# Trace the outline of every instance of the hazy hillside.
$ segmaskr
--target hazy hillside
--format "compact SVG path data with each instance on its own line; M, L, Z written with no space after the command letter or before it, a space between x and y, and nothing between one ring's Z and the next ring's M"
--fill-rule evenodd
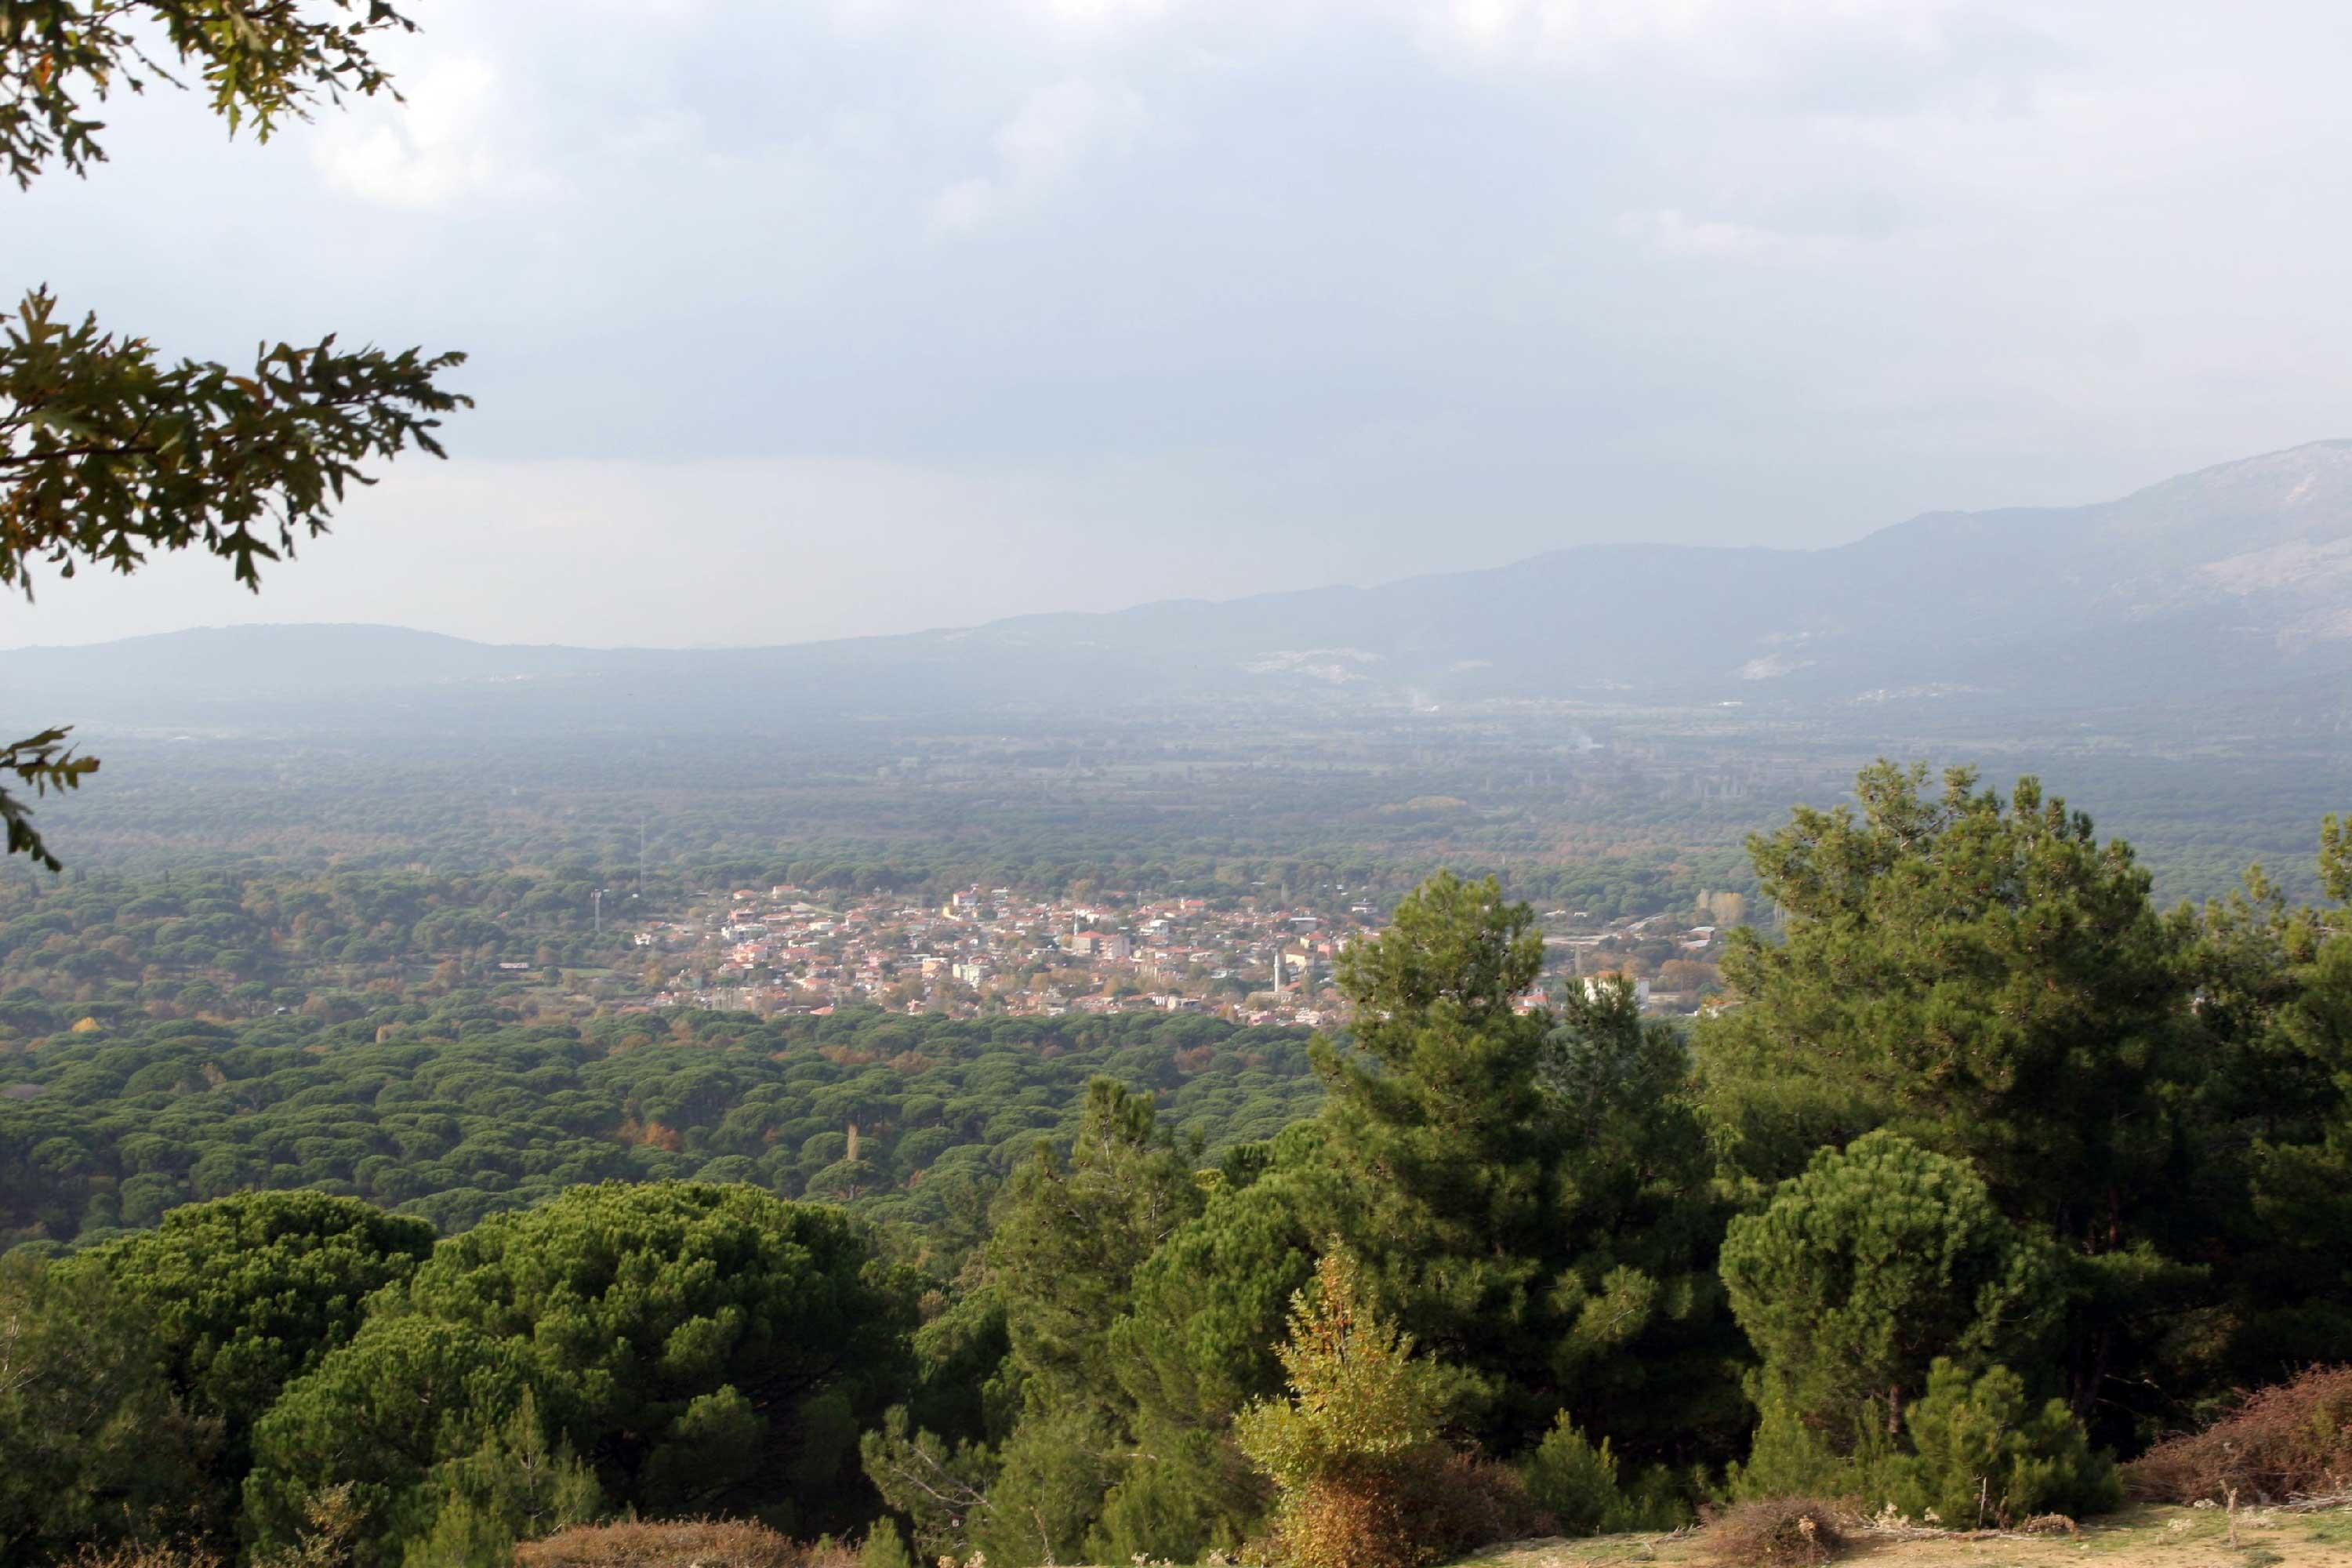
M1074 705L1113 710L1171 700L1286 696L1328 702L1423 705L1492 697L1763 705L1935 704L1980 713L2072 706L2126 710L2187 701L2341 708L2337 681L2352 672L2352 442L2323 442L2196 472L2094 507L1927 514L1838 549L1799 551L1621 545L1568 549L1497 569L1219 602L1170 601L1111 614L1028 616L966 629L767 648L694 652L501 647L378 626L285 626L197 631L81 648L0 653L0 670L20 727L61 717L126 724L526 722L760 728L814 717Z

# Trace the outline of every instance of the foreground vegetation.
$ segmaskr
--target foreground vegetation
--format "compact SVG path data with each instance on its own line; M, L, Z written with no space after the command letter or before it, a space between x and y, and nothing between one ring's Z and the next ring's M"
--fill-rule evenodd
M510 1028L463 1016L372 1029L273 1018L274 1044L176 1024L148 1038L27 1037L17 1059L42 1092L5 1110L10 1201L59 1220L0 1271L0 1549L13 1562L147 1539L373 1565L506 1562L517 1543L610 1518L745 1518L799 1537L1003 1564L1236 1554L1319 1568L1408 1568L1504 1538L1676 1529L1721 1503L1814 1495L1953 1527L2097 1517L2133 1493L2265 1509L2352 1467L2352 1394L2326 1373L2240 1409L2237 1393L2352 1357L2352 840L2331 820L2320 847L2325 906L2289 908L2257 875L2238 899L2163 916L2129 851L2027 782L2007 796L1882 765L1858 781L1859 810L1799 812L1751 850L1786 937L1740 936L1724 966L1738 1000L1685 1038L1609 985L1517 1010L1541 956L1531 914L1487 884L1433 879L1341 963L1354 1025L1277 1072L1286 1039L1175 1038L1104 1020L1082 1038L865 1037L903 1020L697 1021L670 1038ZM2252 1426L2197 1448L2163 1440L2229 1415L2296 1435L2270 1469L2231 1468ZM494 1200L438 1210L393 1174L439 1166ZM1204 1082L1242 1096L1221 1141L1201 1120ZM1248 1107L1286 1082L1308 1092L1262 1126Z

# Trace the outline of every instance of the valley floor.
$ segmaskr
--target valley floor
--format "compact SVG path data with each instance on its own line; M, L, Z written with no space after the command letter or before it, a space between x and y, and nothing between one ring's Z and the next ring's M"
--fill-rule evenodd
M2059 1568L2063 1564L2096 1563L2107 1568L2343 1568L2352 1564L2352 1507L2315 1513L2245 1508L2236 1515L2233 1546L2231 1521L2221 1509L2139 1507L2083 1524L2079 1536L1866 1531L1856 1532L1840 1563L1871 1568ZM1715 1558L1702 1534L1687 1533L1670 1536L1632 1535L1526 1542L1489 1550L1465 1562L1479 1568L1634 1568L1641 1564L1689 1564L1696 1568L1742 1568Z

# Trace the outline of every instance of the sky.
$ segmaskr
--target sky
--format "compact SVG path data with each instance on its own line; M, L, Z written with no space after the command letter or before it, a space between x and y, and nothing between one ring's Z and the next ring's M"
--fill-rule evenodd
M110 105L111 163L0 195L0 277L198 359L320 337L468 352L446 464L406 457L253 596L208 560L58 584L0 611L0 645L76 642L234 621L381 621L496 641L683 646L775 643L1481 567L1588 542L1826 545L1928 510L2094 501L2227 458L2352 432L2351 11L2314 2L1800 0L410 0L421 34L381 45L407 100L359 102L255 145L170 91Z

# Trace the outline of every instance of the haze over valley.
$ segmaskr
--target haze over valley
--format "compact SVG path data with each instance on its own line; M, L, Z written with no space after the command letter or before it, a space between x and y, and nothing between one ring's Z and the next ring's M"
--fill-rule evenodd
M816 843L984 870L1006 851L1072 864L1093 853L1328 855L1348 849L1522 874L1604 849L1667 865L1732 847L1797 798L1833 803L1855 767L1879 754L1969 761L1998 773L2038 773L2142 845L2168 894L2219 893L2253 859L2298 879L2311 821L2352 779L2352 442L2323 442L2223 465L2089 507L1926 515L1828 550L1583 545L1493 570L1217 602L1191 601L801 646L692 650L495 646L385 626L240 626L0 655L0 681L43 696L123 760L99 786L45 807L44 819L90 864L130 866L260 847L240 806L300 786L266 819L278 854L316 838L400 859L443 857L458 823L530 820L547 846L601 855L644 832L663 864L761 845L781 855ZM439 801L404 847L336 805L362 776L367 797Z

